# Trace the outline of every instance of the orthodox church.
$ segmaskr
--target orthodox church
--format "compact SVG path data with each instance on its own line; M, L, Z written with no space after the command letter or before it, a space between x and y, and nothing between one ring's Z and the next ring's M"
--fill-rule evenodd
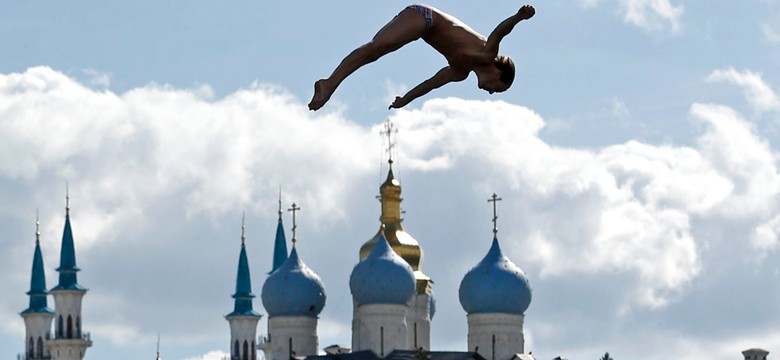
M465 312L468 330L467 349L452 351L432 350L430 332L436 308L432 279L423 272L423 251L419 243L403 229L401 185L394 175L390 156L387 178L380 186L381 215L378 232L359 249L359 261L350 274L349 283L353 304L351 348L334 344L321 350L318 338L318 317L326 304L325 287L317 273L306 265L296 249L296 212L301 208L292 203L292 249L288 252L282 217L282 204L280 195L278 221L274 243L272 268L262 287L261 299L268 316L267 336L257 337L257 326L262 314L254 310L250 271L243 224L238 262L233 311L225 316L230 328L229 360L257 360L259 351L269 360L533 360L534 356L525 353L523 328L525 312L531 303L532 292L524 272L502 253L498 238L496 204L500 199L495 193L488 201L493 203L493 238L489 251L462 279L459 290L459 300ZM38 225L36 219L36 238L32 266L28 308L19 313L25 322L25 351L17 360L81 360L92 343L90 335L82 330L81 302L88 289L78 283L75 249L70 220L69 198L66 194L65 221L61 247L58 285L47 291ZM742 352L745 360L767 360L768 351L761 349L749 349ZM54 297L54 309L48 308L48 294ZM161 360L158 339L157 360Z
M432 351L430 331L436 308L432 279L422 271L423 251L420 244L402 228L401 187L393 173L391 160L386 180L380 187L381 214L378 232L358 250L360 260L350 274L349 285L353 300L351 348L334 344L321 350L318 338L318 317L326 304L326 290L318 274L306 265L296 250L296 212L301 208L292 203L292 250L288 253L282 217L281 198L273 254L273 266L262 287L261 299L268 316L267 336L257 337L257 326L262 314L254 310L251 279L243 226L238 262L233 311L225 316L230 328L229 360L257 360L259 351L270 360L534 360L533 355L524 353L524 315L531 302L532 292L524 272L502 253L497 234L496 202L501 200L495 193L489 201L493 203L493 238L489 251L462 279L459 290L459 301L467 314L468 348L457 351ZM81 360L92 343L89 333L82 331L81 301L88 290L78 283L75 250L70 221L70 209L66 195L66 211L60 258L59 283L47 291L37 220L28 307L20 313L25 323L25 353L19 355L18 360ZM760 348L743 351L744 360L766 360L768 352ZM48 294L54 297L54 310L48 307ZM161 360L158 339L157 360Z
M353 269L348 280L353 302L351 348L335 345L320 350L317 331L318 316L326 304L325 287L316 272L307 266L296 250L296 212L299 208L293 203L292 248L288 255L282 218L281 199L273 256L273 267L262 288L261 299L268 316L267 336L258 338L256 332L260 314L253 309L251 282L246 252L243 241L240 249L233 311L226 315L231 335L230 346L231 360L256 360L260 349L268 360L308 359L313 360L339 359L343 360L416 359L445 360L523 360L534 359L530 354L524 354L524 339L523 330L524 314L531 301L531 289L524 272L502 253L497 235L495 205L500 198L493 194L494 225L492 247L480 262L464 276L459 289L460 302L467 314L468 334L468 351L432 351L430 338L431 323L436 311L433 282L422 270L423 251L420 245L402 226L401 185L394 175L391 159L387 178L380 188L381 215L378 232L358 250L360 261Z

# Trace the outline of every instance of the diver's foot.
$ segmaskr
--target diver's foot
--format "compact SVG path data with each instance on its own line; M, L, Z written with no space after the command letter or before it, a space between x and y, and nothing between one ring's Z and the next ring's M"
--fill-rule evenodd
M326 79L321 79L316 81L314 85L314 94L311 101L308 105L309 109L315 111L321 108L329 99L333 92L333 89L329 85L329 81Z

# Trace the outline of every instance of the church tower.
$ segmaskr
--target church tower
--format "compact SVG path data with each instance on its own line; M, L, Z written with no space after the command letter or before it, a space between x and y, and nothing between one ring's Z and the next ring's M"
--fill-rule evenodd
M54 311L48 307L47 298L48 294L46 284L43 259L40 246L40 240L39 223L36 218L36 236L31 279L29 295L29 307L19 314L24 318L26 333L25 360L38 360L51 359L49 349L44 346L44 341L51 337L51 326L54 315Z
M79 360L83 359L86 349L92 345L89 334L82 332L82 321L81 312L82 298L88 290L77 283L77 272L81 270L76 266L75 249L70 220L69 199L66 195L66 215L60 257L60 266L56 269L59 274L59 284L50 291L55 301L55 337L46 343L54 360Z
M392 166L395 143L393 136L397 131L388 119L382 132L387 138L387 147L389 168L386 180L380 187L380 195L379 199L381 203L380 228L376 235L360 247L360 260L364 260L383 236L392 249L411 266L415 280L415 289L414 294L410 301L406 319L407 327L407 349L412 350L430 350L430 333L431 321L435 312L435 301L432 288L433 280L422 272L423 258L423 250L419 244L402 226L403 221L401 207L402 198L401 194L402 190L400 183L395 177Z
M255 342L258 322L262 316L259 313L253 310L253 298L256 296L252 293L251 284L251 278L245 246L245 229L244 220L242 217L241 249L239 256L235 294L231 296L234 298L234 310L225 317L229 323L231 332L231 360L257 360L257 347Z
M493 240L490 249L484 258L464 276L459 289L459 298L463 309L467 312L468 334L468 351L479 352L486 360L510 360L517 354L524 354L524 336L523 331L524 313L531 301L531 289L524 272L502 253L497 236L496 202L502 200L494 193L490 200L493 204Z
M268 313L268 338L265 343L261 345L267 360L287 360L295 356L313 356L318 354L318 337L317 332L318 316L325 306L326 298L324 287L319 276L304 263L299 256L296 246L297 238L296 232L297 226L295 213L301 209L294 202L289 210L293 213L292 242L292 249L288 258L274 271L270 274L263 286L261 297L265 308Z
M408 325L406 320L415 290L415 280L411 266L393 250L383 234L369 254L354 267L350 277L350 288L353 298L354 309L352 327L352 351L370 350L380 357L385 357L394 350L408 350Z

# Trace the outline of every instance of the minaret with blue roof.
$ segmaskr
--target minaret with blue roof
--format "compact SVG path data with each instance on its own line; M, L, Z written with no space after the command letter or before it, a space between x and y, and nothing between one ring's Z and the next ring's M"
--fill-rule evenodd
M516 265L502 253L497 236L496 202L502 200L494 193L489 201L493 203L493 240L490 249L484 258L464 276L459 289L459 298L463 309L467 312L468 332L468 351L479 352L486 360L510 360L517 354L524 354L524 336L523 332L524 314L531 302L532 292L524 271Z
M87 348L92 345L89 334L82 331L82 319L81 314L82 300L87 290L77 282L77 272L81 270L76 266L75 248L70 219L69 196L66 195L66 215L60 257L60 266L56 269L59 273L59 284L49 291L53 295L55 302L55 335L53 339L46 342L54 360L82 360Z
M241 249L239 256L237 273L235 294L231 295L234 299L234 310L225 317L229 323L231 332L231 339L230 343L231 353L231 360L257 360L257 354L256 338L257 326L261 315L253 309L253 299L255 296L252 292L250 271L246 252L245 239L245 227L244 220L242 217Z
M325 305L326 297L324 286L319 276L302 261L296 248L297 236L296 212L301 209L294 202L290 210L293 216L292 239L292 249L288 258L274 271L269 275L263 286L261 298L268 315L268 338L261 346L268 360L287 360L294 356L313 356L318 354L318 337L317 333L318 317Z
M281 190L280 188L279 199L278 222L277 226L274 244L272 269L269 274L276 270L286 261L288 257L285 234L283 226L282 217L283 212L282 209Z
M410 308L409 304L414 295L416 282L412 267L393 250L385 237L381 235L371 252L353 268L349 282L354 304L352 346L353 351L371 350L380 357L385 357L394 350L407 350L409 346L407 335L407 314Z
M54 315L54 311L48 307L47 298L48 294L46 284L43 259L40 246L40 238L39 223L36 218L36 234L35 247L32 266L30 289L27 293L29 296L29 307L20 313L24 320L26 332L25 339L25 360L38 360L51 359L49 350L43 343L51 337L51 326Z

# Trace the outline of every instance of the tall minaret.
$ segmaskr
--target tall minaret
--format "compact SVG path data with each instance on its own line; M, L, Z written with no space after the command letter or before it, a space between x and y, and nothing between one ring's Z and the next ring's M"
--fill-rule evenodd
M282 217L283 212L282 209L281 188L280 187L279 196L278 223L275 237L273 255L273 262L272 269L269 274L277 269L287 260L288 256L286 244L286 240L283 226Z
M305 264L299 256L296 246L297 239L296 232L297 226L295 214L301 209L294 202L290 210L293 216L292 239L292 249L290 255L280 267L270 274L263 286L261 298L268 315L268 341L262 345L267 360L287 360L294 356L313 356L318 354L319 342L317 331L318 316L325 306L326 300L325 290L321 280L317 274Z
M430 327L434 313L433 280L422 272L423 258L423 250L417 241L407 232L402 227L403 220L401 206L402 198L401 194L402 190L400 183L395 177L393 171L393 154L396 146L394 136L398 131L388 119L381 134L386 137L389 169L386 180L380 187L380 200L381 204L380 229L374 237L362 245L360 249L360 260L364 260L383 236L395 252L399 255L412 267L416 284L415 293L409 303L408 311L406 316L408 349L413 350L423 349L430 350Z
M44 346L44 341L50 338L51 332L51 325L54 315L54 311L48 307L47 300L48 293L46 286L43 259L40 247L40 239L39 222L36 215L36 233L35 248L32 267L30 290L27 294L29 295L29 307L20 313L24 320L26 331L25 360L37 360L50 359L49 349Z
M59 284L50 291L55 301L55 338L46 342L50 350L53 360L79 360L83 359L86 349L92 345L89 334L82 332L82 325L81 312L82 298L88 290L77 283L77 272L81 270L76 266L76 260L74 244L70 221L69 198L66 194L66 217L61 249L59 273Z
M503 255L498 240L496 203L501 199L494 193L488 201L493 203L493 240L490 249L483 259L463 277L459 290L459 298L463 309L467 312L468 334L468 351L479 352L486 360L512 360L515 355L524 353L524 335L523 331L524 313L530 305L532 294L525 272Z
M231 360L257 360L257 350L255 342L258 322L262 316L253 309L252 299L256 296L252 293L251 286L251 277L245 247L245 227L243 217L242 220L241 248L239 256L236 285L236 293L231 296L235 299L233 312L225 316L230 325L231 335L230 347L231 349Z

